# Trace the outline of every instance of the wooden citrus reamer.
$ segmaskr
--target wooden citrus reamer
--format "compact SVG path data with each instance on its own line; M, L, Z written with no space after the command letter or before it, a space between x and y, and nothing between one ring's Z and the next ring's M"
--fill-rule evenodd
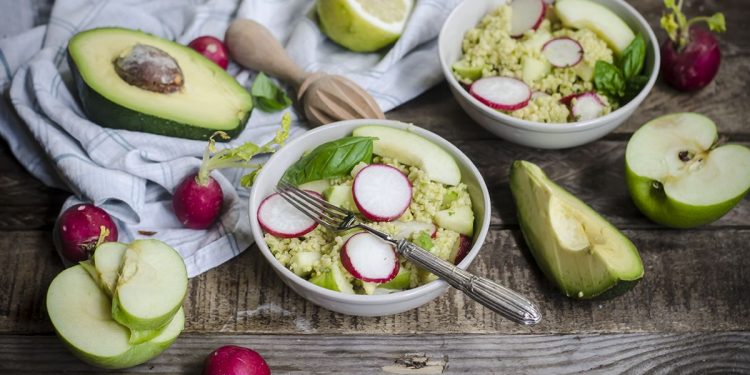
M238 19L231 24L226 33L225 40L232 58L246 68L266 73L292 85L297 94L297 99L310 123L315 126L342 120L370 118L383 119L384 115L377 103L371 96L354 82L340 75L333 75L320 72L305 72L293 62L284 49L266 27L252 20Z

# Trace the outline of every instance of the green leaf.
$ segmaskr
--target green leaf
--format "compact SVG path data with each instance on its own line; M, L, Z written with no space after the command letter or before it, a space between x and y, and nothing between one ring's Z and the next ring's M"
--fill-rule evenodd
M598 92L616 99L624 96L626 83L622 73L615 65L600 60L596 62L594 73L594 84Z
M286 94L286 93L275 84L261 71L255 79L251 89L251 94L254 100L255 105L264 112L277 112L291 105L292 101Z
M639 33L623 52L621 57L618 62L618 66L625 80L628 81L639 74L642 70L645 62L646 54L646 42L642 35Z
M253 185L256 178L262 167L260 167L250 173L243 176L241 178L240 182L241 186L246 187L250 187Z
M297 185L311 181L341 177L348 175L354 166L360 162L370 163L372 158L373 140L376 138L368 137L358 137L350 136L323 144L314 149L299 160L286 171L282 178L292 184Z
M429 234L428 233L423 231L418 234L414 241L415 244L424 249L429 251L430 250L434 247L434 244Z
M721 13L716 13L710 17L707 21L710 30L716 32L726 32L726 24L724 15Z

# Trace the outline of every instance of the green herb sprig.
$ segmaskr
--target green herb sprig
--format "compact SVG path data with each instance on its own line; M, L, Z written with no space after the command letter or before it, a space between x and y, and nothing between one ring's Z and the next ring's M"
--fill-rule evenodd
M649 77L641 74L645 63L646 53L647 47L646 42L642 35L638 34L623 52L619 59L613 64L600 60L596 62L594 70L594 84L597 91L617 101L621 100L628 101L635 97L646 84Z
M264 112L277 112L290 106L292 102L285 92L281 89L268 77L261 71L256 77L251 89L251 93L255 105Z
M369 137L362 137L351 136L322 144L305 155L288 169L281 179L293 184L297 185L316 180L336 178L348 175L354 166L361 162L370 163L372 159L373 142L375 138Z
M680 51L688 44L689 38L689 31L691 26L699 22L705 22L711 31L716 32L726 32L726 24L724 15L718 12L710 16L698 16L688 20L682 11L683 0L676 1L674 0L664 0L664 4L669 12L663 15L660 20L661 27L665 30L672 41L677 44L677 50Z

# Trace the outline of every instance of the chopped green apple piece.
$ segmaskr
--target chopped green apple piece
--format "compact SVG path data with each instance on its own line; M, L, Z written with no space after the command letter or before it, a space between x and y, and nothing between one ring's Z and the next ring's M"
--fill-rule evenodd
M345 275L341 265L337 261L326 271L310 279L309 281L316 285L332 290L348 294L355 294L352 284Z
M461 180L461 173L457 163L450 154L439 146L416 134L403 130L381 126L362 126L353 131L353 136L370 137L378 138L373 142L373 154L395 159L405 164L418 167L424 171L431 180L449 185L458 185Z
M482 66L472 66L462 60L453 64L452 68L455 74L463 81L470 83L482 77L483 73L483 69Z
M375 291L378 287L381 284L372 282L367 282L363 281L362 284L362 288L366 295L373 295Z
M123 262L123 258L128 245L117 242L108 242L100 245L96 248L93 258L93 262L97 275L96 280L108 295L112 296L116 287L120 272Z
M320 260L321 256L318 252L299 251L291 258L291 264L290 268L293 272L299 276L304 276L309 274L314 266L314 264Z
M615 53L619 55L625 50L635 37L635 35L628 25L618 16L614 12L602 5L590 0L559 0L555 2L555 10L558 17L565 26L571 27L579 29L584 28L591 30L604 40Z
M121 269L113 297L112 306L112 317L121 324L134 330L149 330L161 328L168 323L180 308L187 291L187 274L185 265L181 256L178 252L159 240L136 240L130 244L125 252Z
M438 211L434 217L435 223L440 227L451 230L470 237L473 236L474 226L474 213L470 206L460 206L459 207Z
M551 70L551 65L546 59L542 60L529 57L523 58L522 73L522 79L527 83L532 83L537 80L542 78L548 74Z
M145 362L158 355L172 344L184 327L184 314L181 308L165 329L157 337L138 345L129 344L130 334L129 330L112 319L110 299L83 267L73 266L60 273L52 282L48 290L46 301L47 311L56 332L66 346L78 357L89 364L103 368L116 369L131 367Z
M689 228L713 222L724 215L740 202L750 189L750 149L741 145L733 144L717 146L718 135L714 121L698 113L675 113L659 117L649 122L636 131L628 143L626 151L626 178L633 201L642 213L657 223L678 228Z
M510 180L511 190L517 206L519 221L523 235L537 263L547 277L556 284L566 296L583 299L592 298L606 293L611 295L625 291L643 276L644 269L637 249L629 239L587 205L549 179L539 167L527 161L515 161L512 166Z
M406 267L402 266L397 274L394 278L386 283L378 285L381 288L392 290L401 290L408 289L411 285L411 280L412 274L411 269Z
M334 205L353 212L359 212L354 201L352 193L352 187L349 185L334 185L325 190L323 193L324 198L330 203Z
M319 194L323 194L323 192L331 186L328 180L315 180L317 181L312 181L302 184L298 186L299 189L304 190L313 191Z

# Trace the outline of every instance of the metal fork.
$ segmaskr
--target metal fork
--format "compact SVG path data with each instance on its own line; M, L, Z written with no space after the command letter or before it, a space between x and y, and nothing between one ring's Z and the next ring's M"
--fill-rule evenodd
M358 228L362 229L394 245L398 253L411 262L433 273L455 288L461 291L476 301L508 319L520 324L529 325L537 324L541 319L541 315L537 307L523 296L484 277L477 276L435 256L413 243L404 239L398 240L389 235L361 223L353 213L332 204L316 196L309 194L286 182L282 181L277 185L276 190L286 201L306 215L330 231L337 232Z

